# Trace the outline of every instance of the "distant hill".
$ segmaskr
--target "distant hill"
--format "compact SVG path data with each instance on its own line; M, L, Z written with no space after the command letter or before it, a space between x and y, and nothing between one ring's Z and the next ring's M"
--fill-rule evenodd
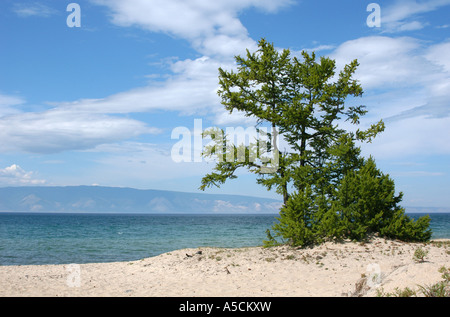
M450 208L448 207L416 207L407 206L405 209L406 213L412 213L410 214L417 213L422 213L426 214L435 213L450 213Z
M269 199L235 195L203 194L156 190L143 190L128 188L89 186L41 187L10 187L0 188L0 212L52 212L95 213L277 213L281 205L280 201Z

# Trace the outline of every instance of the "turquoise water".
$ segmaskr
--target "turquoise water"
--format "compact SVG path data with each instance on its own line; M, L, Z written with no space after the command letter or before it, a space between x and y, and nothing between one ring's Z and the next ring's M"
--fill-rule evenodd
M262 240L266 238L265 231L275 222L275 215L179 215L81 214L10 214L0 214L0 265L45 264L104 262L135 260L182 248L194 248L204 246L231 247L257 246L262 244Z
M276 215L193 215L93 214L40 214L18 213L0 213L0 265L60 264L125 261L136 260L183 248L194 248L207 246L224 247L241 247L262 245L262 241L266 238L266 231L276 220ZM450 238L450 214L430 214L433 238ZM409 214L413 217L420 216L416 214Z

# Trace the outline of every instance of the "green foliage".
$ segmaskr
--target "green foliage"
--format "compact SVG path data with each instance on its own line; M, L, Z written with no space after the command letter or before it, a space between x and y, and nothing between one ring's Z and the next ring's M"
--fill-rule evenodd
M292 195L281 209L280 214L279 223L273 225L273 229L276 233L276 237L281 237L287 243L294 245L307 245L315 242L316 239L314 230L315 226L315 213L312 207L314 202L313 200L311 188L307 185L302 192ZM269 230L268 236L269 240L265 241L265 245L269 245L275 241Z
M442 274L442 278L443 280L429 286L425 286L419 285L419 288L425 297L450 297L450 269L449 269L444 266L439 269L440 274L441 272Z
M418 285L420 292L426 297L450 297L450 281L449 277L450 270L444 266L439 269L442 274L443 280L431 285ZM380 297L384 296L387 297L416 297L420 295L416 291L406 288L403 290L396 288L393 293L386 293L382 290L377 290L377 296Z
M384 125L381 121L365 131L349 133L339 127L336 121L345 120L357 125L361 116L367 113L364 106L345 107L346 97L360 97L363 92L361 86L352 77L359 63L355 59L336 76L336 62L323 56L318 61L314 53L301 52L301 60L292 56L289 50L278 51L273 45L262 39L258 45L258 50L253 53L247 51L246 57L236 56L237 71L227 71L219 68L219 88L218 93L226 110L230 112L238 111L249 117L257 118L258 125L269 124L271 132L265 148L276 158L270 162L251 160L247 154L242 160L235 155L237 148L241 148L243 153L254 153L255 144L229 146L226 138L218 140L214 150L208 149L204 152L204 156L215 157L218 161L213 171L202 179L201 190L214 186L219 186L229 179L235 178L237 169L244 168L257 175L257 182L270 190L274 189L283 196L285 204L291 192L301 191L307 183L321 186L323 192L330 190L329 184L337 181L343 172L358 166L360 162L355 155L360 150L354 147L354 141L370 141L376 134L384 129ZM288 145L283 151L279 151L278 136L282 136ZM338 158L337 164L333 162Z
M314 195L311 190L311 186L306 187L308 190L301 194L292 195L288 202L281 210L278 222L271 228L280 236L286 239L289 244L301 246L321 242L325 240L340 239L364 240L374 233L378 233L382 236L399 239L405 241L428 241L432 235L429 229L429 216L421 217L415 221L407 216L402 208L398 206L403 194L395 195L394 181L377 169L374 160L370 157L359 170L350 171L339 183L333 196ZM269 240L278 237L271 234Z
M399 288L395 288L393 293L386 293L381 289L377 289L377 297L417 297L417 292L407 287L403 289L403 290Z
M442 266L439 270L440 273L442 273L442 277L445 282L450 283L450 268L446 268L445 266Z
M427 255L429 253L421 248L417 248L414 253L413 259L417 262L424 262L424 259Z
M415 221L406 215L404 209L399 206L402 198L402 193L395 195L395 187L394 182L389 176L384 174L377 168L374 160L370 157L360 170L350 172L344 177L337 190L336 201L341 211L341 217L343 224L349 231L348 237L352 239L360 240L365 238L368 234L377 232L386 237L399 239L405 241L427 241L431 236L431 232L428 228L430 219L429 216L422 217Z
M363 105L347 107L345 99L363 96L363 89L353 77L359 64L354 59L337 74L335 61L326 57L316 58L315 53L302 52L300 58L292 57L289 50L278 51L273 45L262 39L256 52L236 57L237 71L219 70L219 95L226 110L230 112L238 111L249 117L257 118L258 126L265 124L270 126L267 140L259 140L245 144L231 144L220 128L205 132L204 136L216 136L213 143L205 149L204 156L216 158L217 162L212 172L203 177L200 188L204 190L208 187L221 185L229 179L235 179L237 169L243 168L257 175L257 183L282 195L284 203L277 223L268 231L266 246L282 242L294 245L308 245L326 240L347 238L361 240L376 232L386 237L412 241L425 241L430 238L429 217L423 217L415 221L409 218L400 206L402 194L396 195L393 180L376 168L375 161L371 158L364 160L357 142L371 142L376 135L384 130L384 123L380 121L366 129L353 131L342 129L339 125L345 120L357 126L367 111ZM283 151L279 150L278 137L282 137L286 145ZM274 159L269 161L262 159L261 154L271 154Z

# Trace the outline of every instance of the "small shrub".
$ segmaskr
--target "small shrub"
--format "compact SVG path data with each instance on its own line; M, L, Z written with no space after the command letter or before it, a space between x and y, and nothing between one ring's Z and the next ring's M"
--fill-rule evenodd
M419 247L415 250L413 258L416 262L424 262L424 258L427 256L428 252Z
M395 288L393 293L385 293L383 289L380 290L379 288L377 291L377 296L380 297L416 297L417 295L416 291L413 290L407 287L402 290L403 289Z
M441 273L442 273L442 277L446 282L450 283L450 269L448 269L444 266L439 269L440 274Z
M418 285L420 292L426 297L450 297L450 270L445 267L440 267L439 271L442 275L443 280L434 284L430 286L426 286ZM395 289L393 293L385 293L383 289L377 289L377 297L414 297L418 296L417 292L406 287L406 288L402 290L398 288Z
M448 283L444 281L442 281L437 283L430 286L423 286L419 285L419 287L421 291L424 295L426 297L448 297L450 296L450 292L448 288Z
M374 234L387 238L410 242L428 242L432 233L429 227L431 219L428 215L415 220L407 215L404 210L399 204L402 199L402 193L395 195L395 185L392 179L377 168L374 159L370 158L364 162L360 168L352 170L345 174L337 184L328 186L335 187L327 194L323 184L315 184L307 183L300 187L298 191L291 194L280 210L279 222L273 225L272 229L275 234L273 236L270 230L267 231L268 240L264 242L265 246L271 246L279 244L276 238L281 238L283 242L293 246L299 246L303 247L330 241L347 239L364 242Z
M444 266L439 269L439 272L443 274L442 275L443 280L430 286L422 286L418 285L421 291L424 295L426 297L450 297L450 269L448 269Z

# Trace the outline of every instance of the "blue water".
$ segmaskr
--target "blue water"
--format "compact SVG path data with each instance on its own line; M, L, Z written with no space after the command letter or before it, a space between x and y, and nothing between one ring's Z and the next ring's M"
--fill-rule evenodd
M19 213L0 213L0 265L62 264L125 261L136 260L183 248L194 248L207 246L222 247L241 247L262 245L262 241L266 238L266 232L276 220L276 215L199 215L87 214L41 214ZM450 238L450 214L437 214L430 214L433 233L432 238ZM421 216L417 214L409 214L413 217Z
M88 214L35 214L7 213L0 215L0 265L51 264L105 262L135 260L183 248L193 248L205 246L231 247L258 246L266 237L265 231L275 222L275 215L198 215Z

